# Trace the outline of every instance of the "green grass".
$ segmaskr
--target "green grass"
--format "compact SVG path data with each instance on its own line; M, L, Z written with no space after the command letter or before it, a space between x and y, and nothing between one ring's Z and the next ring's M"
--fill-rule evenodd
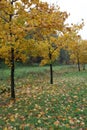
M67 66L54 66L54 84L52 85L49 84L49 78L50 80L49 73L49 68L50 67L47 66L43 67L17 67L15 73L16 98L15 102L10 99L10 93L8 92L3 93L0 97L0 130L74 130L82 130L86 130L87 128L87 70L85 71L78 72L76 68L75 67ZM0 73L3 72L3 76L1 73L0 77L1 81L0 82L0 87L3 86L3 88L10 87L10 78L9 80L10 74L10 70L8 69L2 69L1 68Z

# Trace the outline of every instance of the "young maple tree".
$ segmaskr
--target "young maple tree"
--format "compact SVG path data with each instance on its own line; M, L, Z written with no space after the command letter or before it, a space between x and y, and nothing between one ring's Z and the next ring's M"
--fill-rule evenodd
M78 35L79 30L82 29L82 28L84 24L83 21L81 24L77 25L72 25L72 27L70 27L68 32L66 32L64 36L64 40L66 44L66 46L70 54L70 57L73 62L77 63L79 72L80 70L80 64L82 53L83 53L81 41L81 37L82 36Z
M9 65L11 69L11 96L14 100L15 96L15 91L14 86L15 88L14 79L15 61L20 60L25 61L27 56L26 57L26 52L28 44L26 38L27 32L28 32L34 28L35 26L32 21L33 18L31 18L30 7L35 4L36 1L30 0L32 1L24 0L4 0L0 1L0 57L4 59L5 59L5 63Z
M15 66L14 61L19 59L23 61L26 59L25 53L26 47L26 43L24 38L26 33L25 34L25 30L26 24L25 23L27 15L26 11L25 10L25 6L24 8L23 3L21 3L16 0L3 0L1 1L0 2L0 57L4 59L5 59L5 63L9 65L11 69L11 97L14 98L15 98L14 79L14 70Z
M64 22L65 22L66 18L68 17L67 12L61 12L59 7L51 6L50 6L46 3L41 2L38 4L36 4L35 8L30 9L32 10L32 16L30 16L34 19L32 19L32 23L34 24L36 28L32 31L30 31L28 35L29 35L31 39L34 39L32 40L36 42L35 43L36 53L33 53L38 55L42 57L43 57L43 59L41 63L41 64L45 65L46 64L50 64L50 83L53 84L53 75L52 64L53 62L59 54L59 50L61 49L62 44L61 39L58 34L61 32L61 34L64 33L65 29L65 25L66 26ZM35 49L32 50L35 51ZM38 22L37 20L38 18Z
M46 3L44 7L40 4L39 8L38 9L40 14L39 15L39 21L40 25L38 27L35 31L37 31L37 33L35 33L34 37L37 43L38 48L37 48L39 53L39 57L40 56L44 59L41 61L41 65L49 64L50 66L50 83L53 84L53 75L52 64L58 56L59 55L59 51L61 48L62 44L61 39L58 34L61 32L61 34L64 33L65 29L65 25L64 23L66 19L68 16L66 12L61 12L59 7L50 6Z
M85 69L85 65L87 62L87 41L85 40L80 39L77 44L73 46L73 50L71 51L73 51L73 55L71 55L72 60L79 65L78 68L79 72L81 70L80 67L81 69L80 64L84 65L83 66L83 71Z
M44 40L41 42L40 42L38 47L39 51L39 55L43 58L40 65L42 65L49 64L50 66L50 83L53 84L53 66L52 68L53 64L53 63L58 56L59 56L60 50L63 46L63 43L61 42L62 36L60 37L58 37L57 33L56 36L52 35L54 36L49 36L49 38L45 38L45 40Z
M80 44L81 48L81 54L80 61L83 66L83 70L85 70L85 64L87 64L87 40L81 40L81 46Z

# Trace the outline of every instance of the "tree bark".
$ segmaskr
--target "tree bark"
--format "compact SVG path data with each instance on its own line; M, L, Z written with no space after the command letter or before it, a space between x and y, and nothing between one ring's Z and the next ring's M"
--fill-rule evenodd
M80 67L79 57L77 57L77 58L78 70L79 72L81 70Z
M49 53L50 65L50 84L53 84L53 72L52 63L51 59L52 61L52 53L51 55L50 50L49 48Z
M50 64L50 84L53 84L53 71L52 64Z
M15 49L11 48L11 98L15 99L15 90L14 77L14 72L15 68L14 63L14 50Z

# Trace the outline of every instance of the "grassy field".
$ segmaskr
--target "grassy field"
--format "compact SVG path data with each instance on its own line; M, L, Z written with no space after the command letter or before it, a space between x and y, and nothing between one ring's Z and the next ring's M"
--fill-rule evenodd
M10 99L10 93L8 90L10 87L10 71L8 68L4 68L0 69L0 93L4 88L8 91L0 95L0 130L87 130L87 70L85 71L78 72L78 71L75 66L54 66L54 84L50 86L49 79L50 81L49 72L49 66L44 66L46 67L17 67L15 71L15 83L16 99L14 103L14 101Z

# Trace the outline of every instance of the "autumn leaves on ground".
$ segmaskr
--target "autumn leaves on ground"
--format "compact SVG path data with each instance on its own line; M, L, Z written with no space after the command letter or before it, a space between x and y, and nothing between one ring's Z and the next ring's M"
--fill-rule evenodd
M16 74L15 78L16 82L15 81L16 91L16 97L15 101L14 101L10 99L9 84L10 84L9 77L9 73L10 73L8 69L0 69L0 93L2 89L6 89L6 92L1 94L0 97L0 130L72 130L70 129L79 130L86 130L87 128L87 73L86 69L85 71L78 72L75 66L54 66L54 84L50 86L49 79L49 66L44 66L46 67L24 67L16 68ZM2 77L1 75L2 72Z

